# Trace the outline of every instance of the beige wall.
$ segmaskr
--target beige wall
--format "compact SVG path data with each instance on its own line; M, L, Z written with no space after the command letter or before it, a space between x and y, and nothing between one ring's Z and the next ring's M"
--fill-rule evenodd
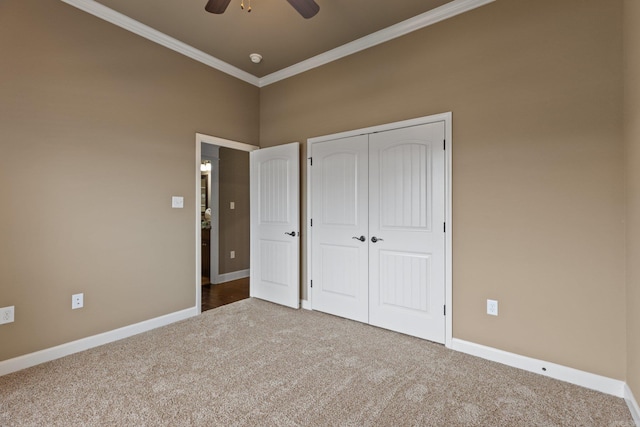
M638 111L638 2L625 0L627 71L626 77L627 223L627 287L624 281L624 196L622 114L622 2L589 0L498 1L480 9L262 89L245 84L59 2L40 0L5 0L0 7L0 181L0 306L16 305L16 323L0 326L0 360L6 359L194 306L194 133L199 132L265 146L452 110L454 130L454 337L620 379L626 378L637 396L640 392L640 269L633 264L640 252L640 193L636 187L640 162ZM500 300L500 317L484 314L486 297ZM70 294L85 292L85 309L70 311ZM185 210L169 209L171 195L185 195Z
M0 6L0 200L0 307L16 305L15 323L0 326L0 361L194 306L195 306L194 160L196 132L257 144L259 90L56 0L4 0ZM70 310L72 293L85 292L85 309ZM185 196L185 210L170 209L172 195Z
M260 143L266 146L447 111L453 111L453 337L615 378L625 379L624 184L622 130L622 7L620 1L582 0L508 0L495 3L261 89ZM500 316L486 316L486 298L499 299Z
M636 0L624 0L625 56L625 128L627 183L627 251L626 255L627 267L627 354L627 382L631 388L636 399L640 399L640 262L640 195L640 83L637 78L640 74L640 3Z
M250 249L250 240L249 236L250 226L249 191L249 152L220 147L219 176L219 232L220 236L219 243L219 273L222 274L249 269ZM235 251L235 259L230 259L230 251ZM235 208L230 210L230 202L234 202Z

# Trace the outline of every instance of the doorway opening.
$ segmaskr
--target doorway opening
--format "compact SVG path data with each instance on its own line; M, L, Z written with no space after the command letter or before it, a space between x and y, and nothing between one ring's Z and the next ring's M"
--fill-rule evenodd
M259 148L255 146L202 134L196 134L196 306L200 312L249 297L250 248L249 195L249 152Z
M211 284L206 284L201 287L202 296L201 309L202 312L217 308L221 306L245 299L249 298L250 290L250 281L249 277L238 279L213 285Z

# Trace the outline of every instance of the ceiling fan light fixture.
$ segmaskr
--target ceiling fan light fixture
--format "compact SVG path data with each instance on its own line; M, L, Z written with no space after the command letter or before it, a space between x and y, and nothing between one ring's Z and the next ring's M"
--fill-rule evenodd
M260 63L262 60L262 55L261 55L257 53L253 53L249 55L249 56L252 62L256 64Z

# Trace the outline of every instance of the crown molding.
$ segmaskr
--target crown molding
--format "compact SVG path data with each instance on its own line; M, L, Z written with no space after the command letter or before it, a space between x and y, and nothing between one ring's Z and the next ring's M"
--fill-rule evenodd
M456 0L424 13L351 42L270 74L261 78L257 77L191 46L92 0L60 0L68 4L147 39L182 54L206 65L258 87L263 87L337 60L366 49L402 36L490 3L496 0Z
M479 7L493 2L496 0L456 0L366 36L278 71L260 78L258 86L263 87L337 60L366 49L402 36Z
M60 0L79 9L161 45L220 71L256 86L259 86L259 79L255 76L178 40L137 21L129 17L92 0Z

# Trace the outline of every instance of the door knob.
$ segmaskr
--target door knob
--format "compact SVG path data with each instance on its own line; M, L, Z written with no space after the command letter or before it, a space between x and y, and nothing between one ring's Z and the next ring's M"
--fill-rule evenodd
M382 238L378 238L374 236L371 239L372 242L375 243L379 241L383 241L383 239Z
M290 232L285 232L284 234L294 237L296 236L296 232L294 231Z
M358 237L354 236L354 237L351 238L357 240L358 240L362 242L365 242L366 240L365 236L361 235L363 236Z

